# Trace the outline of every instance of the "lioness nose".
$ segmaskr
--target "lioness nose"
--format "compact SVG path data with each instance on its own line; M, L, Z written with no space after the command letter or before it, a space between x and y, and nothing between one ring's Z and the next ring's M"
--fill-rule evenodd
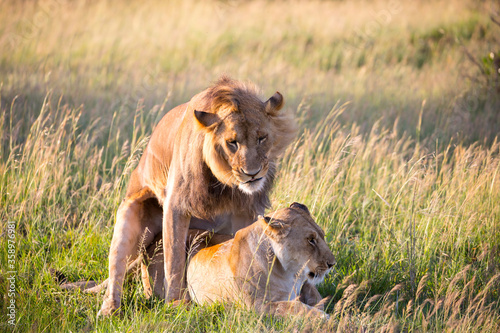
M327 262L327 265L329 269L333 267L335 263L336 262Z
M250 177L254 177L255 176L262 170L262 166L261 166L257 169L248 169L246 170L242 168L241 171L241 172Z

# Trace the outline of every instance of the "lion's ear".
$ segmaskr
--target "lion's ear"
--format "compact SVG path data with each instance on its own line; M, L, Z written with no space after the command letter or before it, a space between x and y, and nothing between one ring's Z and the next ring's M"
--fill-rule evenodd
M200 111L195 110L194 113L195 117L201 126L209 129L216 125L219 121L219 118L217 114Z
M277 115L277 112L282 108L284 104L284 100L282 95L278 92L277 92L265 102L265 109L267 114L272 115L272 116Z
M265 217L259 216L259 219L262 219L267 225L272 232L281 236L286 236L290 230L291 226L287 224L282 221L274 219L270 217L266 216Z
M295 208L300 209L306 212L310 215L310 211L308 210L307 206L304 205L296 202L295 202L290 205L290 208Z

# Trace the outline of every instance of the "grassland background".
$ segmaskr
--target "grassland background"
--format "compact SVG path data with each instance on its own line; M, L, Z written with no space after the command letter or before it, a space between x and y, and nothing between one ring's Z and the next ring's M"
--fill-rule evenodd
M0 329L20 331L290 331L307 329L321 331L498 331L500 316L499 292L500 268L500 145L497 140L500 127L499 77L498 68L500 29L489 17L499 11L498 2L482 1L158 1L0 1L0 270ZM113 217L129 177L155 124L169 108L184 102L224 73L260 85L265 99L279 89L286 98L285 112L294 112L302 128L296 142L284 155L272 200L274 209L296 200L307 204L327 234L327 240L337 259L336 271L320 287L321 294L334 296L327 310L333 315L329 323L304 322L297 318L277 319L226 306L172 308L157 300L145 300L136 279L127 284L122 316L103 320L95 318L103 296L62 292L49 270L58 269L71 281L87 278L102 280L107 277L107 256L114 223ZM7 325L7 220L16 222L16 327Z

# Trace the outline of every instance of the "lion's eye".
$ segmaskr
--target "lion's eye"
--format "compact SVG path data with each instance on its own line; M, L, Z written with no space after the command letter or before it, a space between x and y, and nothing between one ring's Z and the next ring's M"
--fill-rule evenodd
M238 146L238 142L235 140L230 140L226 141L227 145L233 150L237 150Z
M310 237L308 240L309 243L314 246L316 245L316 239L314 237Z
M258 144L261 144L267 140L267 136L261 136L263 137L259 137L258 140Z

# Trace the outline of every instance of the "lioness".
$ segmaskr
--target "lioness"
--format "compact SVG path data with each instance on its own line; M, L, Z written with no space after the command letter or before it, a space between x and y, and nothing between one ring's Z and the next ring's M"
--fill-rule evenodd
M306 206L294 202L289 208L281 209L265 217L259 216L256 222L238 231L234 237L218 244L225 237L217 234L207 238L200 237L190 254L187 269L187 283L191 299L200 304L218 301L234 302L239 301L258 311L278 315L297 314L327 317L326 313L313 306L321 300L321 296L312 285L321 282L335 263L335 258L325 241L322 229L315 223ZM162 252L155 253L152 245L147 251L152 260L147 269L144 264L142 277L146 293L151 294L150 277L155 288L161 288L163 272Z
M217 83L195 96L187 103L177 106L166 114L156 127L136 169L132 173L126 193L126 199L117 210L115 227L109 254L109 281L100 314L109 315L119 308L127 263L136 260L141 243L147 247L158 233L162 233L163 239L165 282L165 300L170 301L183 298L183 274L185 266L185 244L189 228L209 230L225 234L231 234L253 222L269 205L268 193L272 186L278 157L293 139L296 132L296 126L291 117L279 112L283 105L283 97L278 91L265 102L260 101L254 87L223 77ZM147 188L152 190L154 197L143 201L139 200Z

